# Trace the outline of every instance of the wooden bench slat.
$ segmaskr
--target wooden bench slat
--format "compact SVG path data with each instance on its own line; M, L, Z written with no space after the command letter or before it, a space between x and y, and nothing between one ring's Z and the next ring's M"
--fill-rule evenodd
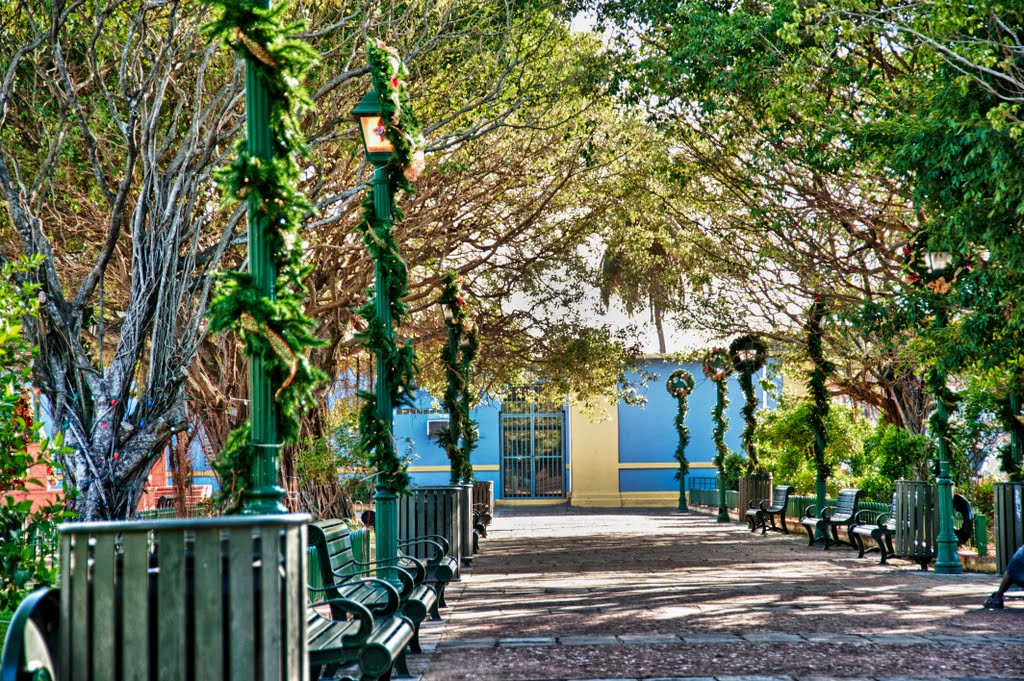
M196 681L221 681L225 678L224 659L223 610L225 606L222 591L223 586L221 532L217 529L196 531L194 564L195 568L194 584L198 602L205 602L213 595L220 600L216 607L205 609L202 615L195 620L194 643L197 659L203 662L196 665Z
M185 633L187 612L186 607L185 543L183 533L174 531L160 532L157 538L158 571L157 604L160 623L158 630L157 678L163 681L179 681L185 677L184 662L188 653ZM143 597L136 592L132 596L126 593L125 597L134 601Z
M149 626L149 598L141 598L135 603L122 596L119 601L123 626L121 657L123 661L125 681L149 681L150 657L148 630ZM149 538L147 532L125 532L123 542L122 589L144 588L148 592L150 583L149 566Z
M247 656L246 651L252 651L254 610L253 597L253 550L252 531L249 527L230 530L228 536L228 550L230 569L230 606L227 616L229 625L231 677L235 679L248 679L254 677L254 661L250 652Z
M62 621L62 625L71 630L72 642L72 656L67 665L68 678L74 681L87 681L90 663L89 637L90 617L87 594L89 589L88 576L89 549L87 536L77 536L73 546L73 569L71 575L72 590L74 594L70 616L70 622ZM62 618L68 612L63 610Z

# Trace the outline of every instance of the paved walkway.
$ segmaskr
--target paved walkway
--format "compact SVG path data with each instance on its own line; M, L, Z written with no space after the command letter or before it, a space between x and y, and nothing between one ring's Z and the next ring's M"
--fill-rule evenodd
M985 611L980 605L998 582L992 575L934 575L901 560L880 567L876 556L860 560L849 548L806 547L806 536L752 535L737 524L719 524L707 514L647 510L595 511L561 508L500 510L472 568L461 584L453 585L444 627L429 627L424 633L434 654L416 662L424 681L474 679L512 681L609 680L764 681L832 679L1024 679L1024 603L1011 603L1005 611Z

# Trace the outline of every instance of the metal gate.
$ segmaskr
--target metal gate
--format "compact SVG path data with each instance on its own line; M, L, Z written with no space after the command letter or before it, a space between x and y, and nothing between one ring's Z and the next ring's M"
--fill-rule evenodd
M565 496L565 456L566 448L565 425L565 408L559 403L538 401L533 390L516 388L503 403L500 419L501 427L501 481L503 498L560 498Z

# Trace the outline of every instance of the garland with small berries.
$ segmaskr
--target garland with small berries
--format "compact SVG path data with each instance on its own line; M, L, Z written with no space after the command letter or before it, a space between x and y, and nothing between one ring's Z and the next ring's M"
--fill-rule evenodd
M396 51L380 41L371 41L367 48L372 84L378 96L382 125L395 150L386 168L391 220L376 220L373 192L368 191L362 203L362 216L356 226L370 255L380 268L382 287L386 291L391 320L396 328L409 321L410 314L404 300L408 293L408 270L394 236L392 225L405 219L398 201L399 192L414 193L412 183L423 169L423 137L405 89L406 67ZM367 328L356 336L366 349L384 360L386 378L392 407L412 406L417 369L416 356L411 340L398 345L394 329L376 314L376 290L368 289L366 302L355 310L367 323ZM380 484L395 492L407 492L410 481L406 464L398 457L389 423L379 413L375 394L361 390L362 405L359 416L360 442L364 450L370 453Z
M808 387L811 397L810 423L814 437L814 449L816 473L819 478L824 479L832 474L825 458L825 452L827 444L827 432L826 421L830 408L830 394L826 385L827 378L835 371L835 365L824 358L823 347L822 321L824 316L824 306L820 297L816 297L808 311L807 326L807 339L808 355L812 365L808 378Z
M728 419L726 411L729 402L727 378L733 369L731 358L727 349L723 348L713 348L705 358L702 366L705 376L715 383L716 391L716 403L712 409L713 425L713 438L716 453L713 462L717 469L720 476L724 476L724 462L731 452L724 439L728 428Z
M754 439L756 424L755 414L756 408L756 398L753 385L753 374L764 366L766 360L767 346L761 338L753 335L746 335L735 339L730 345L729 352L733 362L734 369L738 372L740 385L745 397L745 402L742 412L745 423L745 427L741 435L741 440L748 459L748 474L755 472L759 467ZM754 351L753 357L749 359L743 359L741 351Z
M303 313L304 281L310 273L298 235L305 216L315 208L298 187L301 171L297 159L307 153L299 117L313 105L302 81L317 59L317 54L306 42L292 37L301 31L301 25L286 23L287 2L265 10L243 0L214 0L221 10L220 17L205 29L246 59L246 69L253 69L268 93L272 156L264 159L249 152L245 138L238 143L236 161L216 174L226 204L239 199L247 201L251 221L258 215L265 219L264 239L269 249L274 273L274 298L267 297L255 286L251 272L221 271L209 310L211 334L232 330L242 342L249 357L261 357L271 385L277 388L275 395L277 432L284 445L297 442L300 415L316 403L315 388L328 377L309 363L307 351L324 343L313 334L316 323ZM231 432L224 450L211 464L222 484L217 501L229 512L238 510L251 483L251 468L256 456L248 424Z
M439 434L439 442L445 450L451 464L451 483L470 482L473 478L471 455L478 439L477 423L469 417L472 404L471 383L471 372L479 347L475 312L470 309L462 280L455 272L448 272L440 299L449 338L441 351L441 359L447 379L443 404L449 415L449 426Z
M689 465L684 453L690 439L689 430L685 424L685 418L688 410L687 403L688 396L692 393L695 387L694 375L684 369L676 369L669 377L666 383L666 389L677 401L677 412L674 421L679 440L674 457L680 466L675 476L675 480L682 480L688 473Z

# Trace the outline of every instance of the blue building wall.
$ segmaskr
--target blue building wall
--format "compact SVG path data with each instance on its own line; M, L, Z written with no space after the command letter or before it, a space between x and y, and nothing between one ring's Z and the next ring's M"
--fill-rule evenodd
M441 485L450 483L449 461L443 449L434 438L428 437L428 421L436 420L447 421L447 412L438 408L437 402L427 391L421 390L417 392L414 408L396 410L394 421L394 432L397 449L400 455L411 454L410 471L414 485ZM469 413L478 423L480 437L477 447L472 456L476 480L493 481L497 492L499 480L500 429L499 425L500 403L491 399L485 399Z
M641 372L657 375L656 379L647 383L639 392L646 397L646 405L632 406L620 401L618 405L619 461L624 464L674 464L670 467L619 469L619 487L621 492L649 492L678 490L679 484L675 479L674 454L678 441L674 423L677 407L677 400L669 395L665 387L668 376L678 368L684 368L695 377L695 390L689 397L686 423L691 436L685 454L691 465L688 477L715 477L718 471L711 464L714 458L713 425L711 413L716 401L715 383L704 376L700 363L678 363L653 358L644 363ZM732 375L728 379L729 404L727 410L729 421L726 442L732 451L741 452L740 435L743 429L742 410L744 398L737 379ZM765 392L755 384L759 408L764 404ZM640 374L632 371L628 376L631 381L639 381ZM775 404L769 400L769 407Z

